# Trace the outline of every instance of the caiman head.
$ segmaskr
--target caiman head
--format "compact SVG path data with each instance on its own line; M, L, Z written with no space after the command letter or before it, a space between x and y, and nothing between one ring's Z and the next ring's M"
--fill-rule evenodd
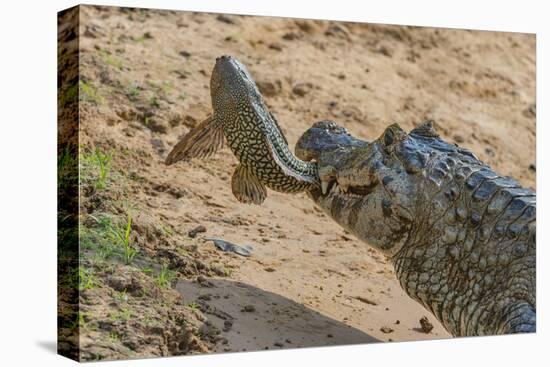
M389 126L378 139L368 142L354 138L343 128L330 121L322 121L315 124L301 136L296 146L296 154L300 159L317 161L322 188L311 190L309 194L321 208L337 222L358 237L390 256L396 253L406 241L411 230L415 214L415 192L422 189L422 180L417 179L415 175L425 167L427 157L418 146L416 140L405 132L396 124ZM433 130L431 124L416 129Z

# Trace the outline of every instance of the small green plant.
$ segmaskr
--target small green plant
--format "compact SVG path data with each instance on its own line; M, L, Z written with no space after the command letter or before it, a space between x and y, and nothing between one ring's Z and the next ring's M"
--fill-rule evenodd
M90 251L93 256L92 261L95 263L100 263L110 258L117 253L117 247L112 238L113 236L112 231L113 225L112 216L105 213L94 215L87 215L86 219L80 221L78 233L80 237L80 248L85 251L80 252L83 256L87 256L88 252L86 250Z
M141 271L145 274L148 275L152 275L153 273L153 269L150 267L143 267L142 269L141 267Z
M163 265L158 275L155 279L155 283L160 287L162 288L166 288L170 287L172 283L176 278L177 276L175 272L171 270L165 265Z
M94 185L96 189L105 189L111 168L113 156L112 152L104 152L97 147L90 152L83 152L81 155L81 178L84 182L89 181L95 181Z
M177 248L177 252L181 254L182 256L186 257L190 257L190 255L189 251L188 251L184 248Z
M96 146L93 156L96 161L99 172L97 183L98 188L105 189L105 183L111 167L112 154L108 154L101 152Z
M89 289L96 287L98 283L97 279L93 273L91 269L87 269L82 266L79 266L78 271L78 289L81 291Z
M77 312L75 316L75 319L73 323L72 321L71 328L74 329L86 329L91 330L95 328L96 327L90 327L89 323L86 321L85 317L89 316L86 313L82 312Z
M158 229L166 236L170 237L174 235L174 233L172 229L168 226L162 223L159 223L158 225Z
M124 290L120 292L115 292L114 296L115 300L122 302L124 302L128 301L128 295L126 290Z
M150 105L155 108L159 108L160 106L159 101L158 103L158 98L156 96L152 96L151 98L150 96L149 103Z
M66 88L64 92L58 99L60 106L64 106L70 103L77 102L79 98L79 83L75 82L75 83Z
M120 318L125 321L127 321L131 319L133 315L133 313L131 309L127 307L122 307L119 313Z
M119 244L123 247L123 252L124 260L126 264L131 264L134 258L137 254L138 250L133 247L130 242L131 228L132 222L132 218L128 213L127 218L126 225L125 227L119 226L111 229L114 239Z
M106 64L118 68L119 70L123 70L123 64L122 60L111 55L111 54L104 50L102 50L101 53L102 58Z
M199 305L194 301L188 304L187 303L187 307L191 310L194 311L194 312L199 310Z
M79 100L83 102L92 102L97 104L101 103L102 99L96 87L91 84L81 80L79 80Z
M113 343L115 343L119 341L120 339L119 335L115 332L111 331L109 334L109 341Z
M130 320L132 318L133 314L132 310L128 307L122 307L119 311L110 314L109 317L111 321L117 321L121 320L126 321Z
M224 276L229 277L230 277L232 273L232 269L226 266L223 267L223 272Z
M130 83L126 89L126 94L131 97L136 97L140 94L140 90L138 86L134 83Z
M202 339L204 335L203 334L199 329L196 329L194 332L195 336L200 339Z
M78 163L76 155L75 150L69 146L67 146L61 152L58 156L57 168L58 190L65 190L71 187L76 187L78 180Z
M149 315L145 315L142 320L146 327L148 327L152 325L153 321L152 319Z

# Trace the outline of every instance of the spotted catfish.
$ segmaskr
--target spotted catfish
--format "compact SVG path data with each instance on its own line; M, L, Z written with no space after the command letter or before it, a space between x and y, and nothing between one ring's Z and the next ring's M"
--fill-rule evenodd
M220 56L216 61L211 77L210 86L213 114L184 136L167 156L166 164L170 165L179 161L197 157L204 158L211 155L222 147L225 139L240 163L232 176L232 192L239 201L246 203L262 204L267 195L266 187L279 192L295 193L313 189L319 186L316 163L299 160L290 151L286 140L277 122L266 106L256 84L251 75L244 65L231 56Z

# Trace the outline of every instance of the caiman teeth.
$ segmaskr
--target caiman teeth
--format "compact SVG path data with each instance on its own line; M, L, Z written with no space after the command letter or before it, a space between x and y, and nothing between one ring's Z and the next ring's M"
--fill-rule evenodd
M325 195L327 193L329 184L329 181L323 181L325 180L321 181L321 186L322 194Z
M349 185L343 184L339 184L338 186L340 187L340 191L344 192L342 193L347 193L348 191Z

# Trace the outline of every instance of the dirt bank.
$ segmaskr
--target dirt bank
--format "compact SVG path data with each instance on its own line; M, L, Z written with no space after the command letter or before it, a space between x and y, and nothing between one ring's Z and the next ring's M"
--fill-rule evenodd
M81 7L80 109L81 127L80 142L88 181L84 180L81 220L90 237L90 247L83 254L82 270L92 282L81 284L81 304L85 312L81 340L84 359L97 359L282 348L343 344L445 338L449 336L434 317L404 294L384 257L357 240L320 212L304 194L293 196L270 192L263 206L242 205L231 195L230 178L237 162L227 147L210 159L165 166L163 160L177 140L210 113L209 76L216 56L229 53L245 63L260 85L271 111L277 118L292 147L303 132L317 119L333 119L357 136L373 140L388 124L398 122L406 131L425 119L433 119L443 138L466 147L501 172L535 189L535 39L533 35L331 22L162 11ZM250 258L219 252L204 236L219 237L235 243L252 245L254 252ZM430 333L423 332L419 320L425 315L434 326ZM201 224L207 230L191 238L187 232ZM128 242L111 234L124 233L130 218ZM138 253L129 261L126 244ZM116 248L105 255L105 248L112 245Z

